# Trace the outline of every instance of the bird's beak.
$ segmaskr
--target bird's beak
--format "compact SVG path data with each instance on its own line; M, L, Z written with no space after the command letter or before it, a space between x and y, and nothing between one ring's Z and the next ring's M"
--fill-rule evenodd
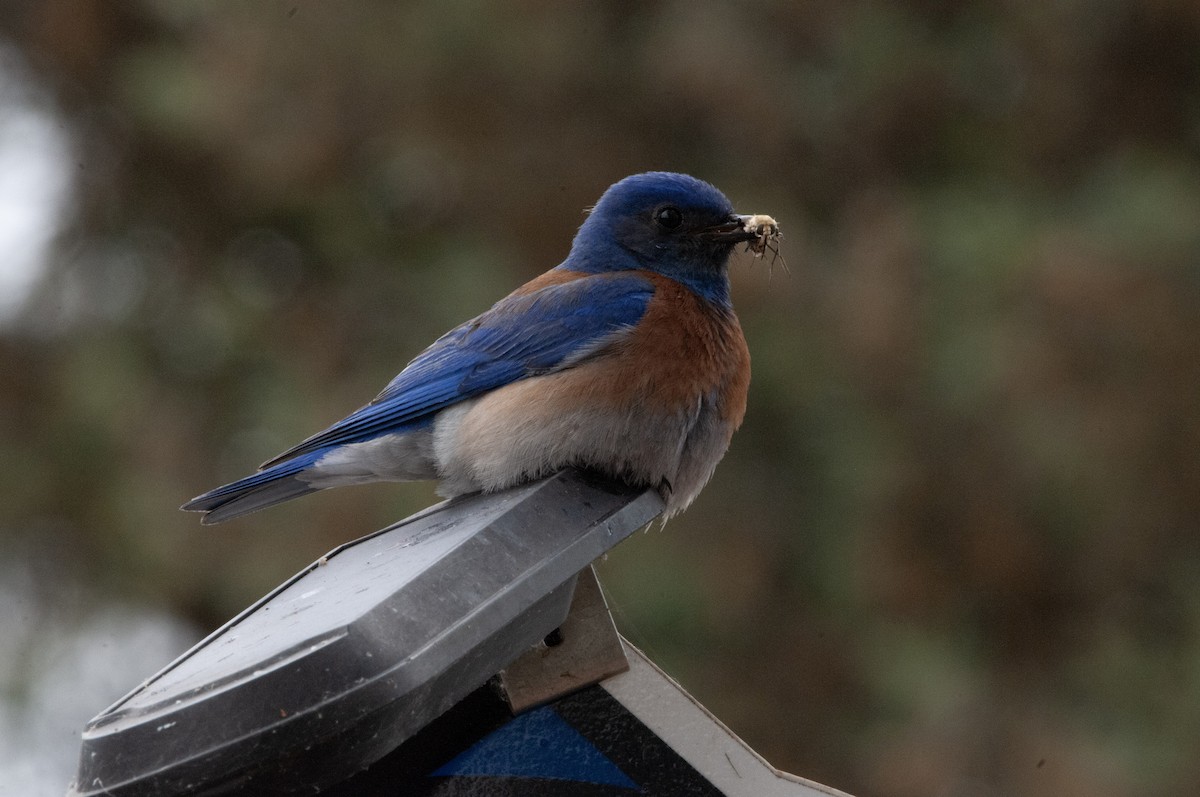
M748 225L753 217L749 215L743 215L731 214L728 219L720 224L697 230L696 234L705 240L724 243L735 243L753 240L759 237L759 233L755 229L750 229Z

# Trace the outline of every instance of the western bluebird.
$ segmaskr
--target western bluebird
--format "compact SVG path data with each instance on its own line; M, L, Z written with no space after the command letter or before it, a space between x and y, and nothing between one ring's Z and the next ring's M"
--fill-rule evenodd
M657 488L666 500L668 516L686 508L709 479L744 416L750 373L750 356L730 299L727 262L736 243L747 242L758 254L779 232L770 216L737 216L727 198L712 185L684 174L653 172L630 176L609 188L582 223L565 262L514 291L486 312L446 333L407 365L370 404L265 463L258 472L193 499L181 508L205 513L203 523L216 523L325 488L379 481L440 480L439 492L446 496L500 490L571 466L594 470L634 485Z

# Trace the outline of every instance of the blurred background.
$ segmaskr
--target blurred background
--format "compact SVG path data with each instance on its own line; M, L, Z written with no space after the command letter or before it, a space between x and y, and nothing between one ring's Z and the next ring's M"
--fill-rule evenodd
M0 10L0 793L60 795L73 774L82 724L202 635L325 551L435 501L430 484L335 490L213 529L175 508L189 497L233 478L367 401L426 343L564 257L585 209L616 179L647 168L687 171L717 184L743 213L768 212L782 223L787 270L742 254L732 269L734 296L755 362L747 420L711 484L689 512L622 545L600 569L622 630L776 766L861 795L1180 795L1200 792L1200 163L1200 6L1192 0L973 0L551 3L6 0Z

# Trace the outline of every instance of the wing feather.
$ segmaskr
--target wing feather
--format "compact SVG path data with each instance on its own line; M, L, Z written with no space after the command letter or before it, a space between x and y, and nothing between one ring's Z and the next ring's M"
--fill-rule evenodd
M641 319L654 293L654 284L639 275L627 274L592 274L527 293L515 292L481 315L449 331L407 365L372 402L337 423L261 465L266 468L316 450L346 443L358 442L430 422L434 414L448 406L523 378L571 367L619 342Z

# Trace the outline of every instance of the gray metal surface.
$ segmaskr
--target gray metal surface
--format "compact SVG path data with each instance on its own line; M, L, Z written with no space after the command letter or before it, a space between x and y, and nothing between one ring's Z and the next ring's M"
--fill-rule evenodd
M576 573L663 510L660 497L572 471L509 492L448 502L330 553L237 617L90 722L85 732L74 795L125 795L307 792L343 779L393 749L552 631L566 616Z

